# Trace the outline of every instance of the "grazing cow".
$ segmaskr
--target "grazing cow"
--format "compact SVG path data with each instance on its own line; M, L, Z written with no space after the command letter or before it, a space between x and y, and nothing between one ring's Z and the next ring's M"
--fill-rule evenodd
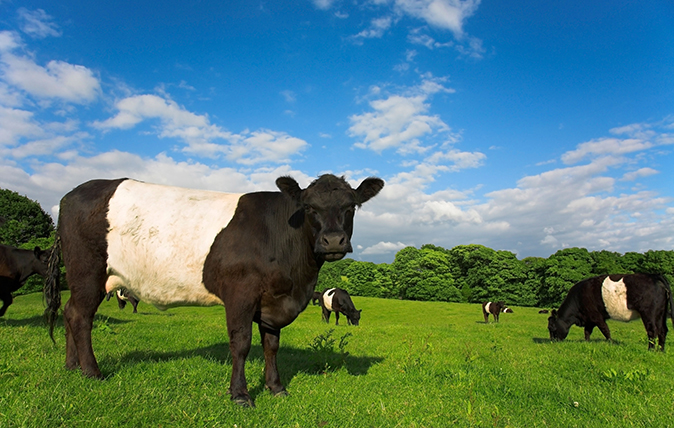
M145 183L129 179L95 180L82 184L64 196L60 205L57 242L62 254L71 295L62 312L66 333L66 368L80 368L85 376L102 378L92 349L91 332L94 315L106 293L123 287L139 299L160 309L189 305L201 306L224 305L232 364L232 372L229 391L232 401L244 406L254 406L247 387L244 369L251 342L253 321L258 324L264 354L266 387L275 395L287 395L279 376L276 360L281 329L291 323L306 307L312 297L320 269L324 262L340 260L352 250L351 239L355 209L376 195L385 184L380 178L367 178L355 190L342 178L326 173L303 190L291 177L279 177L275 183L281 191L234 194L187 189ZM51 329L60 303L60 297L51 275L44 292Z
M503 308L502 312L505 313L513 313L513 310L511 308L507 307Z
M564 340L573 324L585 328L585 340L589 340L594 327L598 327L607 340L611 339L610 332L605 320L610 319L627 322L641 317L649 339L649 349L653 348L657 336L660 348L664 350L667 331L667 315L671 316L674 323L674 314L672 310L674 302L669 284L663 275L641 274L598 276L580 281L572 287L558 310L552 310L547 323L551 340ZM670 306L667 311L668 301Z
M331 312L335 312L336 325L338 325L339 314L342 313L347 317L347 322L350 326L352 324L358 327L362 310L356 310L354 305L347 291L339 288L332 288L324 291L321 295L319 299L320 306L322 307L322 317L325 322L329 322Z
M109 301L113 294L116 295L118 306L120 310L124 309L127 303L128 302L132 304L133 308L133 313L137 313L137 307L139 300L137 299L126 290L122 288L120 288L115 291L112 291L106 294L106 301Z
M318 305L322 295L322 292L315 291L313 294L312 300L312 304L314 305Z
M546 309L542 309L537 313L542 314L546 314L550 312Z
M482 309L484 317L485 323L488 323L490 313L493 317L495 322L499 322L499 315L501 312L505 312L506 306L502 300L497 302L484 302L482 305Z
M44 278L46 277L50 250L42 250L37 246L32 250L20 249L6 245L0 244L0 298L3 302L3 306L0 309L0 316L4 315L8 307L12 304L13 300L12 293L16 291L23 286L27 279L34 274L38 274Z

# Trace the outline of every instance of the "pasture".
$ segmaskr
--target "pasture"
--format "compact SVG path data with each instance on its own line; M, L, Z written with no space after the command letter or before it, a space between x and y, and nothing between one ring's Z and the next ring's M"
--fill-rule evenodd
M247 410L231 403L227 391L231 370L223 307L179 308L161 312L141 302L135 315L129 307L120 312L114 299L101 305L94 324L93 344L105 381L94 380L64 369L65 343L61 317L55 331L57 346L52 345L42 319L42 295L18 296L6 315L0 319L0 427L319 427L674 427L674 333L669 335L668 352L648 352L646 334L640 320L627 324L608 321L615 343L607 343L596 329L591 342L584 342L582 329L574 326L565 342L549 343L546 316L534 308L513 307L514 314L501 314L500 323L485 324L480 304L435 303L353 297L356 307L363 310L360 327L322 323L320 307L310 305L293 324L282 330L278 360L280 375L291 396L274 398L264 388L264 361L256 327L246 370L250 391L257 407Z

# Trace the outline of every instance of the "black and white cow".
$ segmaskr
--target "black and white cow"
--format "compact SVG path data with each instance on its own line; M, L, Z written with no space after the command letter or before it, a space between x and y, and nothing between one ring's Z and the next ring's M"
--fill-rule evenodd
M505 312L510 311L512 314L512 310L506 307L505 303L502 300L497 302L483 302L482 307L483 314L485 323L488 323L490 313L493 317L495 322L499 322L499 316L501 312Z
M303 190L291 177L279 177L276 183L281 192L262 192L235 194L186 189L145 183L129 179L95 180L82 184L64 196L60 205L57 242L61 249L71 296L63 311L66 334L66 367L71 370L80 367L85 376L102 377L92 349L91 332L94 315L105 294L123 287L139 299L160 309L189 305L224 305L233 367L229 392L233 401L244 406L253 406L244 371L245 362L251 346L252 322L258 323L264 353L266 386L274 395L285 395L286 391L280 380L276 360L281 329L291 323L306 307L313 295L319 271L324 262L340 260L352 250L351 239L355 209L376 195L385 184L380 178L367 178L355 190L342 178L328 174L320 177ZM60 305L60 294L50 292L58 287L50 279L44 287L51 326Z
M21 288L29 277L35 274L46 277L48 265L48 261L51 250L41 250L38 246L31 250L19 249L11 246L0 244L0 298L3 302L3 306L0 309L0 316L4 315L7 309L13 303L13 298L12 293Z
M137 308L139 300L136 298L124 288L120 288L115 291L108 292L106 296L106 301L109 301L113 294L116 296L118 304L120 310L124 309L127 303L128 302L132 304L133 308L133 313L137 313Z
M672 293L668 282L662 275L641 274L599 276L583 280L573 286L558 310L552 310L547 322L551 340L564 340L573 324L585 328L585 340L589 340L594 327L598 327L608 341L612 338L605 320L610 319L627 322L641 317L649 339L649 349L653 348L657 336L660 348L664 350L667 331L667 316L671 315L674 322Z
M338 326L339 314L342 313L347 317L347 322L350 326L352 324L358 327L362 310L356 310L354 305L347 291L339 288L332 288L324 291L319 298L319 303L322 309L322 318L328 324L331 312L335 312L336 324Z

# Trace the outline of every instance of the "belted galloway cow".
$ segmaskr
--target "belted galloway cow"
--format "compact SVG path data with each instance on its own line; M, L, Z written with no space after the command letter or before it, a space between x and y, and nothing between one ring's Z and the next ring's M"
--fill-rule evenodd
M21 249L6 245L0 243L0 298L3 302L0 312L0 316L4 316L8 308L12 304L13 300L12 293L16 291L23 286L29 277L35 274L46 277L47 271L47 266L50 250L43 250L36 246L33 250Z
M347 318L347 324L358 326L361 316L362 310L356 310L351 298L347 291L339 288L333 288L325 290L318 298L318 301L322 309L322 317L325 322L329 323L330 314L334 312L335 314L336 326L338 323L340 313L344 314Z
M325 174L303 190L292 177L280 177L275 182L280 191L234 194L188 189L145 183L129 179L95 180L84 183L65 195L60 204L57 244L61 251L71 294L63 313L66 335L66 368L80 368L85 376L102 378L92 347L91 334L94 315L107 292L123 287L140 300L161 309L187 305L225 305L232 369L229 392L233 401L244 406L254 405L247 387L244 368L251 344L253 322L258 324L264 354L266 387L275 395L287 394L279 376L276 360L281 329L291 323L306 307L313 295L319 271L324 262L340 260L352 250L351 239L356 208L376 195L385 184L380 178L367 178L354 190L343 177ZM52 325L60 304L55 276L51 276L44 291Z
M649 349L654 348L656 336L660 347L664 351L667 332L667 317L671 316L674 323L674 302L669 284L664 276L651 274L622 274L618 275L598 276L580 281L572 287L558 310L552 310L547 322L551 340L564 340L567 336L570 328L573 324L584 328L585 340L589 340L594 327L598 327L607 340L611 340L610 330L605 321L611 319L626 322L641 318L648 336Z

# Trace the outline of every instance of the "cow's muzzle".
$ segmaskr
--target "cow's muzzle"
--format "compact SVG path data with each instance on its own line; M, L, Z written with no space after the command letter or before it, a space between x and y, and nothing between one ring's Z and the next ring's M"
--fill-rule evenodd
M336 233L324 234L319 238L317 245L317 253L321 253L325 261L336 261L341 259L348 253L353 251L350 242L350 240L346 233L342 232L334 232Z

